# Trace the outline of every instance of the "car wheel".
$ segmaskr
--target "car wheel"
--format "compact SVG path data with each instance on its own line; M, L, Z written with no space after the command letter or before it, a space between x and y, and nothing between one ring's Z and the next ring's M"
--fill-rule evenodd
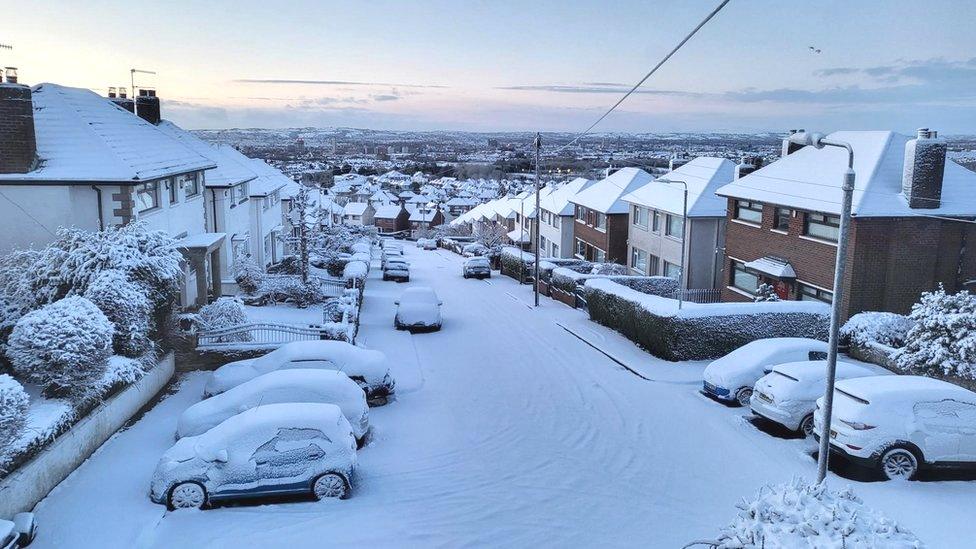
M889 449L884 452L878 462L879 469L883 476L889 480L910 480L914 478L918 471L918 459L912 451L904 447L898 446Z
M741 388L736 394L735 398L739 405L745 407L750 406L751 397L753 393L753 389L748 387Z
M340 475L335 473L327 473L320 476L314 481L312 489L314 497L318 500L333 498L345 499L349 493L348 485L344 478Z
M171 509L200 509L206 504L207 498L206 491L203 486L195 482L183 482L173 487L170 492L169 501Z
M798 432L802 434L808 438L812 436L814 432L814 418L812 414L810 414L803 418L799 426Z

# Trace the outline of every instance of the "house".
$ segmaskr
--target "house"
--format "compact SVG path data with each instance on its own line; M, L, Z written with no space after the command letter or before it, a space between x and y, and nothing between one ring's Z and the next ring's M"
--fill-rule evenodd
M379 233L390 233L404 231L410 228L409 218L410 214L404 206L400 205L390 205L377 207L373 216L373 223L377 228Z
M204 172L215 168L217 164L159 130L159 98L146 92L138 98L140 117L88 90L47 83L28 88L9 76L0 88L0 191L5 199L0 204L1 251L44 245L54 240L59 227L72 227L92 231L139 221L176 239L186 260L181 304L206 304L212 287L219 289L220 256L217 252L226 234L208 230L204 205Z
M842 319L861 311L887 311L906 314L922 293L943 285L948 292L974 288L976 273L976 225L964 221L976 219L976 174L946 159L946 145L933 131L920 130L915 138L887 131L838 131L827 136L832 140L850 144L854 154L855 183L842 308ZM718 189L718 195L728 198L728 203L723 300L750 301L761 283L771 284L781 299L832 301L842 196L841 186L849 157L844 149L833 147L798 147L786 142L783 158Z
M383 190L378 190L369 197L368 202L375 208L382 206L397 204L399 203L399 199L393 194Z
M250 166L258 177L250 186L251 206L251 234L260 236L261 245L252 251L258 264L266 269L281 260L284 255L283 237L288 234L285 230L281 197L283 190L295 183L288 176L260 159L245 158L250 161Z
M629 204L621 199L622 196L650 182L654 178L642 169L624 168L576 193L568 202L575 204L575 219L573 224L574 244L574 256L579 258L597 262L614 262L625 266L628 262L628 220Z
M369 225L373 225L373 218L375 211L374 207L369 202L349 202L344 206L342 220L344 224L360 226Z
M698 157L683 163L669 173L623 196L622 199L630 205L628 223L629 267L638 275L663 275L679 279L682 288L710 289L722 287L723 256L721 251L724 246L727 200L716 195L714 191L733 180L737 165L724 158ZM683 196L687 184L687 216L684 215L685 203ZM683 263L685 267L683 274L680 267Z
M419 230L428 229L440 225L444 222L442 213L439 208L420 207L408 208L409 215L408 219L409 223L409 228L413 234Z
M594 182L584 178L577 178L552 189L547 195L540 197L540 253L541 257L572 258L575 252L574 244L573 221L575 213L575 206L569 202L571 198Z
M469 211L479 203L477 201L471 198L467 198L458 196L450 199L446 201L445 205L449 215L453 218L455 218Z

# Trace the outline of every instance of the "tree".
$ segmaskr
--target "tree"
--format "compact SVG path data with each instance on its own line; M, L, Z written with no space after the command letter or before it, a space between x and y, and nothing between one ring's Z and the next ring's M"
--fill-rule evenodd
M298 253L299 269L299 275L303 283L307 283L309 275L309 256L310 242L319 226L319 222L312 196L312 189L301 184L298 192L292 200L291 224L297 229L297 235L289 237L289 242Z
M247 294L252 294L257 291L265 274L250 254L240 254L235 260L233 268L235 280L240 290Z
M248 319L243 303L239 298L221 297L215 301L202 307L196 317L195 322L198 331L210 331L242 325L247 323ZM246 341L250 340L249 334L245 333L240 335L219 337L219 341L226 342Z
M21 384L8 374L0 374L0 440L7 444L18 439L26 423L29 403L29 397ZM0 456L4 454L4 449L0 446Z
M83 295L98 307L114 326L113 349L118 354L131 357L138 357L147 351L151 345L149 337L151 318L151 306L141 288L129 280L123 272L115 269L109 269L98 274Z
M976 294L966 291L948 295L941 286L937 291L922 293L919 303L914 304L909 316L915 323L906 336L906 345L894 355L899 367L924 373L933 371L938 373L976 379Z
M507 234L505 227L497 223L485 222L477 222L473 228L473 232L478 242L490 249L501 246L505 241Z

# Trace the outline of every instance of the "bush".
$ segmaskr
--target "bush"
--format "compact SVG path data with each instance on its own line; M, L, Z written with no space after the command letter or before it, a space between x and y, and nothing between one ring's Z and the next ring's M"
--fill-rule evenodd
M114 329L108 318L88 299L76 296L66 298L24 315L17 323L9 339L7 353L15 372L32 382L43 386L45 394L51 396L61 396L85 389L104 373L106 359L111 355Z
M113 348L116 354L133 357L139 356L147 351L152 344L149 337L151 317L151 306L143 291L142 287L129 281L123 272L114 269L103 271L97 275L83 295L98 307L114 326Z
M661 276L616 276L607 278L617 283L630 288L644 294L666 297L670 298L679 287L678 280L673 278Z
M9 375L0 373L0 442L0 455L4 454L4 445L19 438L25 426L29 403L29 397L21 384Z
M236 258L233 269L235 281L242 292L249 294L255 293L258 289L265 274L252 257L248 254L242 254ZM274 266L279 269L285 266L288 260L295 260L294 256L286 256L280 263ZM297 260L293 262L297 269Z
M275 303L282 302L291 302L300 308L304 308L316 303L324 301L325 297L318 282L313 278L306 283L302 282L298 276L286 275L267 276L262 283L259 294L267 302Z
M345 281L355 280L357 287L362 287L368 274L368 263L358 260L348 262L343 269L342 276Z
M342 319L346 309L345 304L339 299L330 299L323 304L323 320L326 322L340 322Z
M904 346L908 332L914 326L915 322L906 316L888 312L862 312L851 317L840 330L841 339L843 343L856 346L867 346L873 344L878 344L898 348Z
M913 306L909 318L915 323L905 337L906 345L893 357L900 368L919 373L956 376L971 380L976 379L976 294L965 291L949 295L941 288L936 291L923 293L919 302Z
M590 274L608 276L619 276L628 275L629 271L626 266L615 263L597 263L592 266Z
M209 331L236 326L247 323L248 319L243 303L239 298L221 297L215 301L202 307L195 320L198 331ZM220 342L241 342L250 340L249 334L230 335L219 338Z

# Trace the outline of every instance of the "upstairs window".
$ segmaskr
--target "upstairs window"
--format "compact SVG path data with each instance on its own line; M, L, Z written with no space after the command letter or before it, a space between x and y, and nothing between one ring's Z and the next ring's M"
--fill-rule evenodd
M791 218L792 218L793 212L790 208L780 207L776 207L774 213L774 224L773 229L784 232L788 232Z
M191 175L183 176L181 184L184 191L184 197L189 198L198 195L200 191L199 183L196 175Z
M652 215L652 223L651 230L656 233L660 232L661 216L660 212L656 210L653 210Z
M666 217L666 227L665 232L667 236L671 236L679 239L683 237L684 218L680 216L668 214Z
M599 229L606 229L607 225L607 219L605 214L596 211L595 220L595 227Z
M823 240L833 242L837 242L839 237L839 228L840 220L839 216L811 212L805 215L804 226L804 235Z
M586 218L586 213L585 209L581 206L577 206L576 209L576 219L582 222L585 222Z
M641 207L637 205L632 205L632 220L633 224L639 227L646 229L648 228L648 209Z
M178 186L174 180L167 179L163 181L164 185L168 192L169 205L176 204L178 201Z
M242 203L248 200L248 185L246 182L235 187L238 194L237 199L237 203Z
M735 204L734 217L735 219L758 225L762 223L762 213L763 209L761 203L743 200L736 200Z
M157 182L147 182L139 185L135 187L134 194L136 209L138 213L149 211L158 208L160 205L159 191Z

